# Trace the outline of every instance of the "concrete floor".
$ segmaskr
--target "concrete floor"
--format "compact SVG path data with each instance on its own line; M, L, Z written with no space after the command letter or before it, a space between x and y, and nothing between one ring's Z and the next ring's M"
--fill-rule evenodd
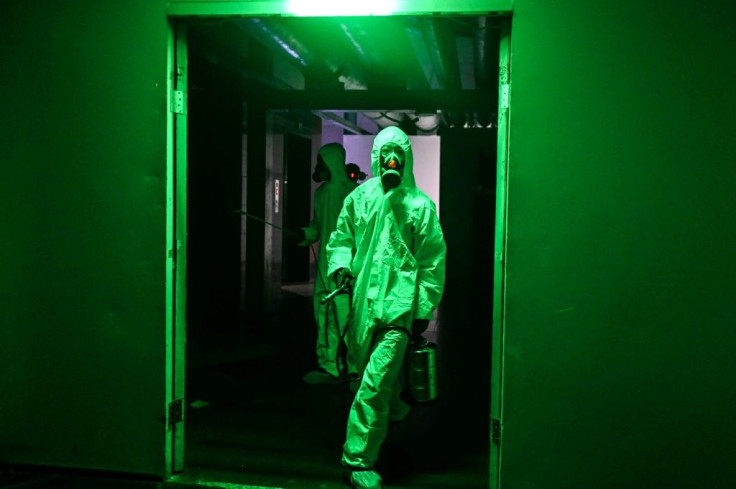
M311 315L311 299L287 289L270 317L272 322L259 337L248 337L248 333L207 339L192 348L200 348L196 363L192 362L188 373L188 402L205 401L208 406L188 409L186 471L181 480L190 482L204 480L289 489L313 488L342 489L340 458L345 432L345 423L352 396L347 386L310 386L301 382L301 375L314 366L313 344L316 332ZM439 376L441 395L436 405L416 407L406 421L391 430L381 452L377 467L389 488L470 489L488 487L488 399L490 368L490 341L478 351L478 339L490 338L490 329L483 334L465 335L480 320L467 308L453 312L451 303L443 307L435 338L440 346ZM448 315L466 326L442 328ZM232 351L233 347L241 354L239 359Z

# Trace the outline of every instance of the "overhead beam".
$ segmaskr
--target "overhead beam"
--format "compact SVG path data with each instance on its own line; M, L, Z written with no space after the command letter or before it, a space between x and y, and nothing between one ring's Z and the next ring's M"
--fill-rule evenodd
M269 109L281 110L358 111L397 110L451 110L496 111L498 95L495 91L465 90L397 90L381 89L379 90L347 90L343 91L327 90L262 90L256 95L259 101Z

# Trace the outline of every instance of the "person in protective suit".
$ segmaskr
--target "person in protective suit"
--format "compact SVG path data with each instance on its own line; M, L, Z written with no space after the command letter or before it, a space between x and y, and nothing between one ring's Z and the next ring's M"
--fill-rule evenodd
M346 324L348 307L346 298L337 298L334 303L320 304L321 299L333 289L327 274L327 262L325 249L331 233L335 228L337 219L345 198L357 185L349 179L345 171L346 151L340 143L330 143L321 147L318 152L317 163L312 177L315 182L322 182L314 193L314 217L309 226L301 228L304 234L301 245L307 246L317 241L320 241L313 297L314 315L318 330L316 348L318 369L309 372L302 378L306 383L314 384L339 382L339 368L336 360L342 327Z
M373 468L390 421L402 420L408 413L410 407L400 399L399 375L410 338L424 332L440 301L444 286L446 247L434 202L416 186L413 175L413 154L408 136L397 127L389 127L376 134L371 154L372 171L376 176L366 181L347 197L327 247L330 275L337 285L352 284L352 315L346 334L348 369L361 377L349 414L342 460L348 482L355 488L382 488L382 478Z

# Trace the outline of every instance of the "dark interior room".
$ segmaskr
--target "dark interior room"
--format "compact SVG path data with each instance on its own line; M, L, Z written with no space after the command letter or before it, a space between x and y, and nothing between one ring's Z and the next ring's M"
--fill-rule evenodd
M439 188L442 226L448 249L445 293L434 327L426 334L439 345L438 377L440 396L431 406L418 406L404 423L391 429L377 464L392 486L452 488L486 487L488 475L493 254L496 164L496 116L500 19L488 17L445 17L427 20L411 17L396 19L234 19L188 25L188 143L187 410L184 477L286 487L327 487L340 476L339 454L345 435L345 423L352 396L346 385L310 386L300 378L314 363L315 321L312 316L310 266L315 248L301 247L277 226L292 229L308 225L313 147L324 140L323 123L333 135L373 136L380 128L375 119L399 126L411 136L433 135L440 138ZM481 90L487 99L479 108L443 95L463 89ZM313 101L311 95L344 84L354 84L347 96ZM267 174L282 177L279 213L268 205L274 198ZM427 132L417 125L419 112L433 114L434 124ZM279 99L286 90L291 99L298 104L290 108ZM234 212L242 207L269 224ZM288 72L295 87L277 76ZM414 94L432 90L431 100Z

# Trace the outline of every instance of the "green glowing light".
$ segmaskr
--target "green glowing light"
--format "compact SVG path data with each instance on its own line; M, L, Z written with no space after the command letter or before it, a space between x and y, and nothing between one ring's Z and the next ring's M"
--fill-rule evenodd
M379 15L390 15L397 12L397 6L398 0L372 0L368 1L364 0L290 0L288 10L293 14L297 16L356 16Z

